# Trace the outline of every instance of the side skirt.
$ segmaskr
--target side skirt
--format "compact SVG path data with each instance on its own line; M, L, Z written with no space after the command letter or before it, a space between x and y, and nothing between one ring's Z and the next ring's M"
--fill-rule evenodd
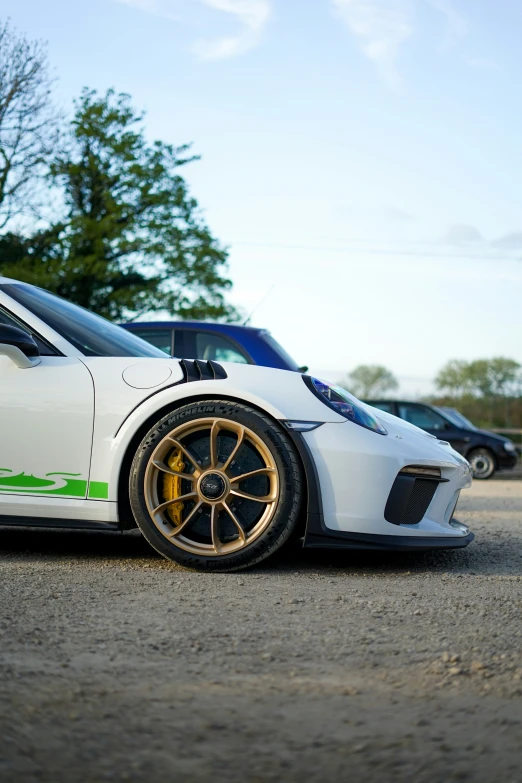
M49 518L40 518L0 515L0 526L27 527L60 528L117 531L121 529L118 523L103 522L73 519Z

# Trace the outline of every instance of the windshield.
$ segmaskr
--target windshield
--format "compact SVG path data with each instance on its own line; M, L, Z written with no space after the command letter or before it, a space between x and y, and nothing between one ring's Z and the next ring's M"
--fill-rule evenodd
M450 422L459 427L466 429L473 430L477 429L465 416L455 409L451 408L441 407L437 409L450 421Z
M125 357L149 357L166 358L165 353L128 331L87 310L46 291L30 285L20 284L6 284L0 288L13 299L29 310L86 356Z

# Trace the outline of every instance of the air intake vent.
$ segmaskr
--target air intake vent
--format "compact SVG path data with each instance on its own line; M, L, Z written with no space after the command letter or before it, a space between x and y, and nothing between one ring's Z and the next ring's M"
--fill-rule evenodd
M425 515L434 496L439 483L446 481L440 477L440 470L434 469L431 475L424 470L408 467L399 473L392 487L385 509L384 516L387 521L395 525L408 524L418 524Z

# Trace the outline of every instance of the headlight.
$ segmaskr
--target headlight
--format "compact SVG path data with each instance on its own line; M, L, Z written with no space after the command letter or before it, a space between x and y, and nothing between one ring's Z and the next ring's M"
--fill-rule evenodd
M503 444L504 451L505 450L509 452L515 452L516 450L515 444L510 441L505 441Z
M386 429L369 413L361 406L357 404L348 392L341 387L331 385L313 377L303 375L303 379L314 395L320 399L332 409L350 421L375 432L382 435L387 435Z

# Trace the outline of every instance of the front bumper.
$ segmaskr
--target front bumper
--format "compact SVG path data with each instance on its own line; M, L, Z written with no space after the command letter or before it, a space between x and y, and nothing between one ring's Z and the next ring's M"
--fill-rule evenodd
M368 549L399 549L420 550L466 546L474 537L468 528L452 519L460 490L471 485L471 472L468 463L450 447L420 432L403 428L387 421L388 436L382 436L349 422L338 424L324 424L313 431L301 434L301 451L306 450L317 484L318 501L309 505L304 547L324 547ZM394 524L385 519L385 508L396 478L403 468L410 465L440 468L442 479L422 519L414 524Z
M518 454L515 452L507 452L503 451L497 451L496 454L497 464L499 469L511 469L515 467L518 461Z

